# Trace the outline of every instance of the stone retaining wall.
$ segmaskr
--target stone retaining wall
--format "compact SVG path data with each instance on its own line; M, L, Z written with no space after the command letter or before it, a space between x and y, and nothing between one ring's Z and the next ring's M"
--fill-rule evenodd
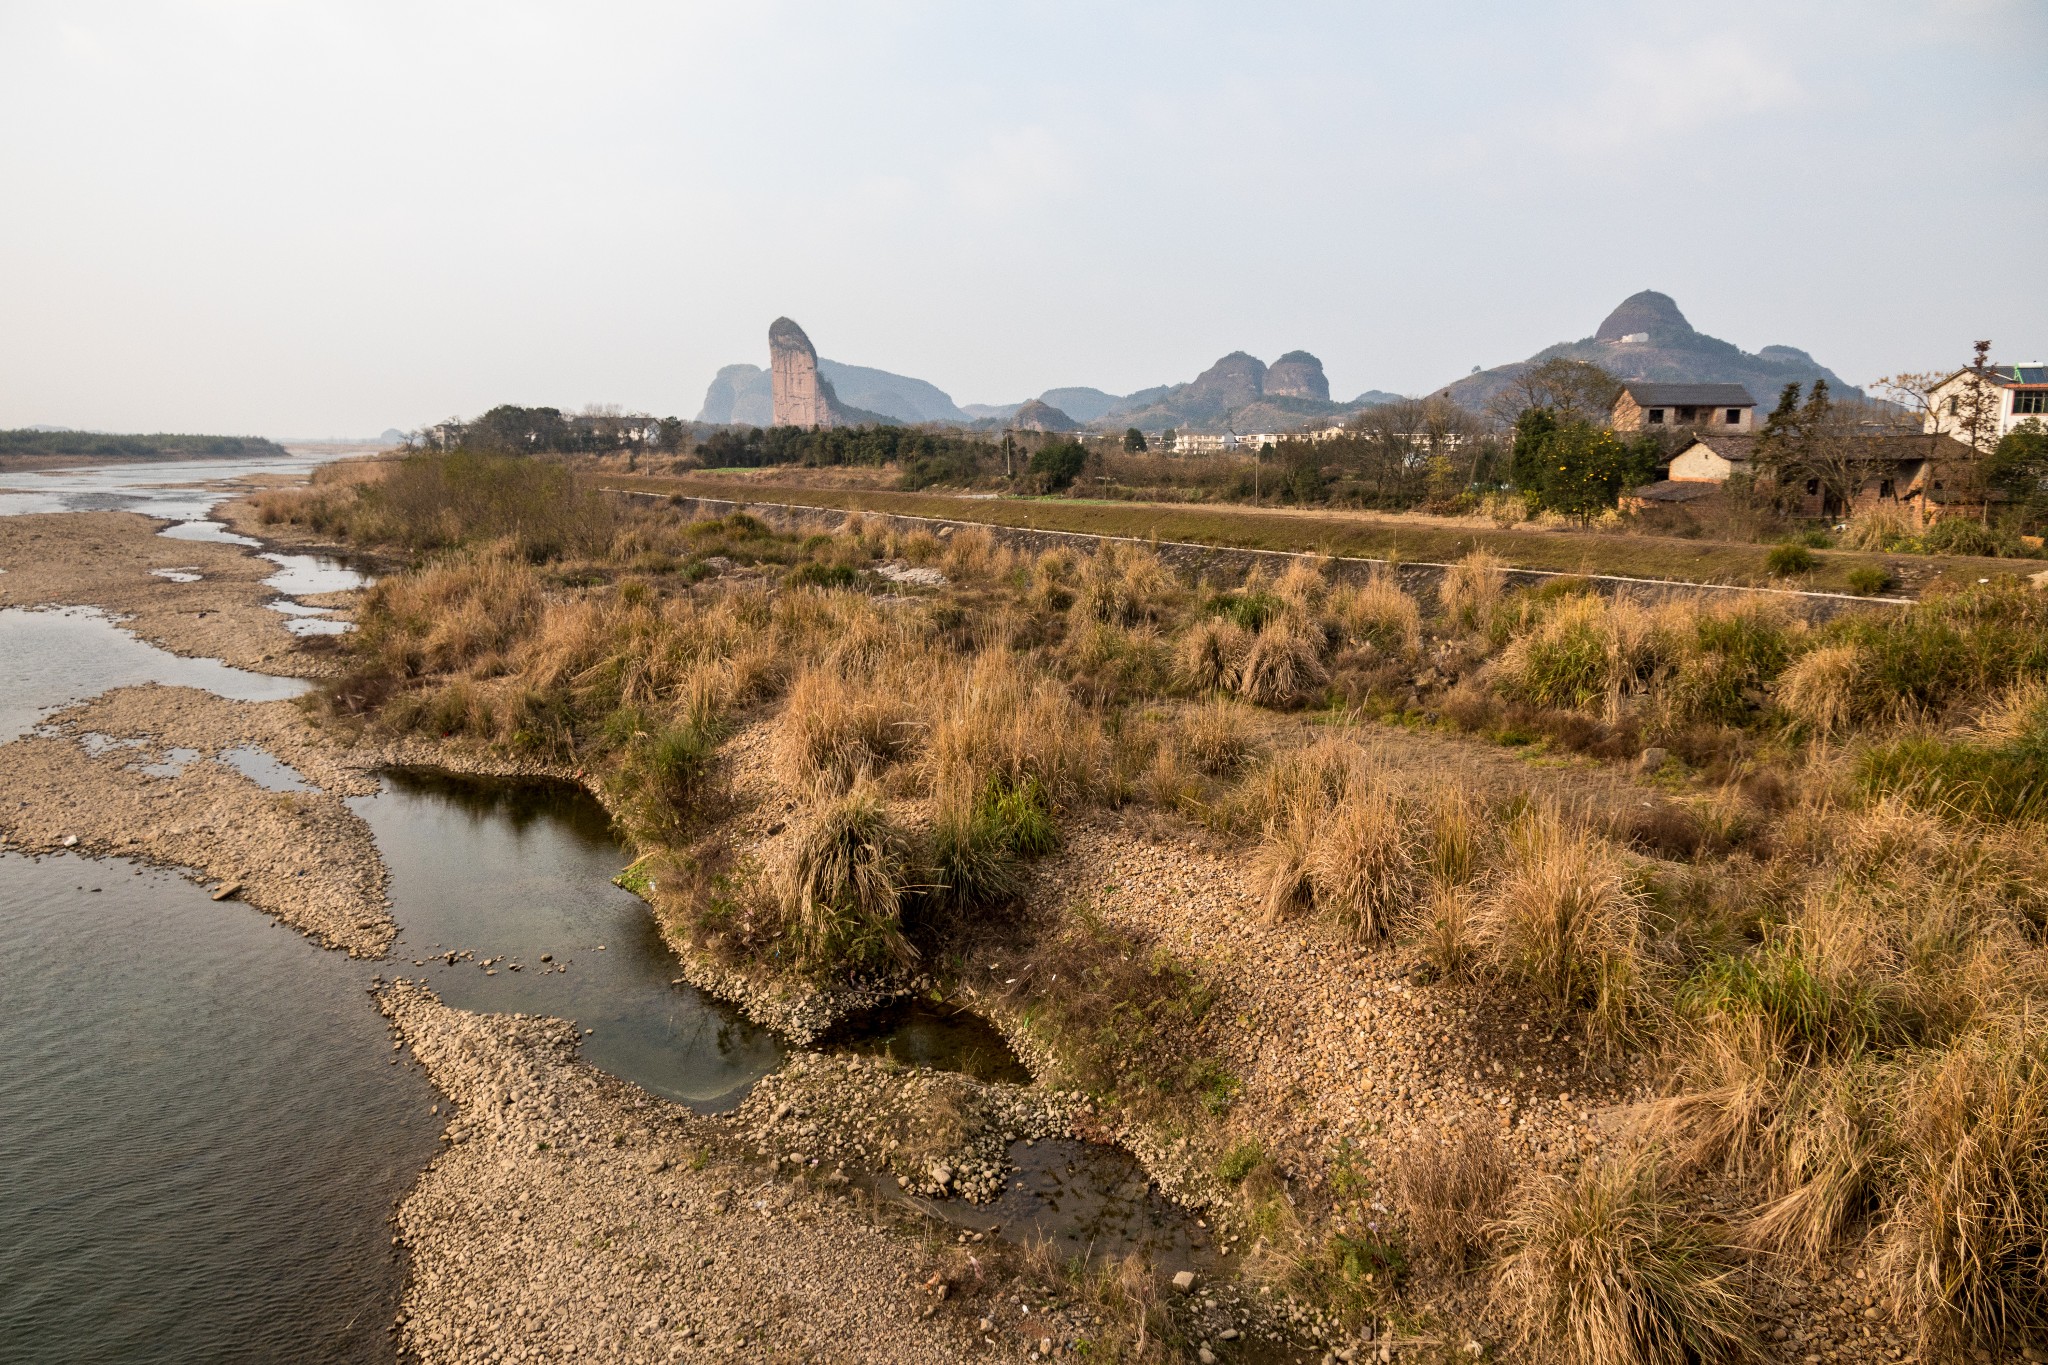
M1239 583L1256 568L1273 572L1303 554L1064 531L1012 527L962 518L940 518L872 511L851 511L763 501L746 501L611 489L616 496L665 502L687 518L716 517L742 510L784 531L834 531L852 516L904 531L924 530L943 538L972 527L988 531L999 544L1031 553L1052 549L1091 551L1107 540L1146 545L1171 567L1195 581L1207 580L1220 586ZM1578 575L1536 569L1506 569L1503 573L1510 586L1531 586L1562 578L1582 578L1603 593L1706 600L1761 596L1779 599L1814 622L1826 620L1845 610L1888 610L1907 604L1906 600L1776 588L1697 584L1613 575ZM1336 556L1326 560L1328 576L1335 581L1362 581L1374 572L1392 568L1404 588L1420 597L1432 598L1449 565Z

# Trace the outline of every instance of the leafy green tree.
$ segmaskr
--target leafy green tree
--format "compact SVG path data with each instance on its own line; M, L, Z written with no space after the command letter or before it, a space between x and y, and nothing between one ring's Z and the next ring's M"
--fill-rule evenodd
M1549 420L1529 423L1527 431L1518 431L1517 461L1528 460L1528 480L1517 479L1538 507L1585 521L1616 505L1623 490L1649 480L1661 450L1654 436L1626 441L1613 432L1582 418L1559 423Z
M1533 494L1540 489L1544 480L1544 448L1558 430L1558 417L1551 408L1539 406L1526 409L1515 419L1510 475L1515 487Z
M1140 429L1134 426L1127 429L1123 437L1123 444L1125 451L1133 453L1143 453L1148 449L1146 438Z
M2048 429L2038 420L2029 420L2003 436L1985 463L1984 474L1987 486L2019 505L2023 520L2032 526L2048 519Z
M1029 461L1028 470L1041 490L1045 492L1057 492L1071 485L1083 469L1087 455L1086 448L1074 440L1047 444L1034 453Z

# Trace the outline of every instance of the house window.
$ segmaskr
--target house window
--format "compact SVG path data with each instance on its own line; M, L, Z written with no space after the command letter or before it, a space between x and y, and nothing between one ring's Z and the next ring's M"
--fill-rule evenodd
M1820 481L1816 478L1806 480L1806 486L1805 491L1809 496L1818 494L1820 490Z
M1688 422L1696 419L1696 409L1691 406L1679 406L1678 411L1678 417L1681 422Z
M1725 410L1724 422L1729 425L1739 425L1741 420L1741 408L1732 407Z
M1880 482L1879 497L1883 499L1895 499L1896 495L1895 483L1894 479L1885 479Z
M2013 412L2017 414L2038 415L2048 414L2048 389L2018 390L2014 394Z
M1662 425L1665 421L1665 410L1661 408L1648 409L1647 418L1648 423L1652 425Z

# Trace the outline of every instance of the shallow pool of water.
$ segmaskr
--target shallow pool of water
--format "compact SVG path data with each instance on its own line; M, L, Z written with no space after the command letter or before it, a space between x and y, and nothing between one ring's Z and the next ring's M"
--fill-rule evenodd
M344 591L361 587L372 581L368 575L335 557L304 554L266 553L259 557L280 565L279 570L263 580L266 585L283 594L294 596Z
M133 511L181 523L198 523L232 492L217 485L256 474L304 473L337 457L330 455L286 455L281 456L96 464L67 468L0 473L0 515L107 510ZM201 534L182 538L202 539L215 538Z
M290 698L308 690L311 684L302 679L279 677L236 669L217 660L181 657L142 641L120 629L105 613L85 607L33 611L8 607L0 610L0 743L19 737L51 712L115 688L151 682L194 687L237 700L264 701Z
M887 1057L906 1067L923 1067L960 1072L984 1081L1028 1085L1033 1079L1000 1032L980 1016L965 1008L919 1000L897 1005L868 1018L852 1022L830 1046L843 1051Z
M418 1068L392 1064L386 1028L362 989L369 970L240 906L221 906L183 878L114 861L0 854L0 1158L7 1235L0 1237L0 1357L12 1362L387 1361L402 1272L384 1218L437 1148L436 1096Z
M775 1035L688 984L643 901L609 882L627 860L602 806L581 788L556 784L475 779L436 773L386 773L382 794L349 801L370 825L389 870L393 914L401 929L386 974L424 980L450 1005L469 1010L538 1013L572 1019L592 1033L582 1041L582 1057L603 1070L706 1113L734 1107L754 1081L780 1064L784 1049Z

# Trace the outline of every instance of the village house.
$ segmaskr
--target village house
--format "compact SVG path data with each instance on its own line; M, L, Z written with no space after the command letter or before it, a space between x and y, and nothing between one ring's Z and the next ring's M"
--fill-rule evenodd
M1743 434L1754 433L1756 401L1741 384L1681 384L1626 380L1611 412L1610 425L1618 433L1691 427L1727 433Z
M1980 510L1967 475L1975 456L1967 444L1944 435L1877 433L1857 438L1857 454L1852 467L1859 482L1845 507L1817 476L1805 477L1802 487L1791 490L1791 511L1808 519L1846 515L1880 505L1895 505L1917 526L1925 526L1945 516ZM1735 478L1755 478L1757 436L1701 433L1673 457L1666 480L1635 489L1631 500L1634 506L1683 504L1706 498Z
M2029 419L2048 426L2048 366L2038 362L2030 364L1986 366L1981 373L1968 367L1953 373L1930 393L1930 411L1924 416L1924 429L1968 440L1968 416L1973 405L1970 391L1973 381L1992 391L1986 396L1991 406L1982 436L1991 445Z

